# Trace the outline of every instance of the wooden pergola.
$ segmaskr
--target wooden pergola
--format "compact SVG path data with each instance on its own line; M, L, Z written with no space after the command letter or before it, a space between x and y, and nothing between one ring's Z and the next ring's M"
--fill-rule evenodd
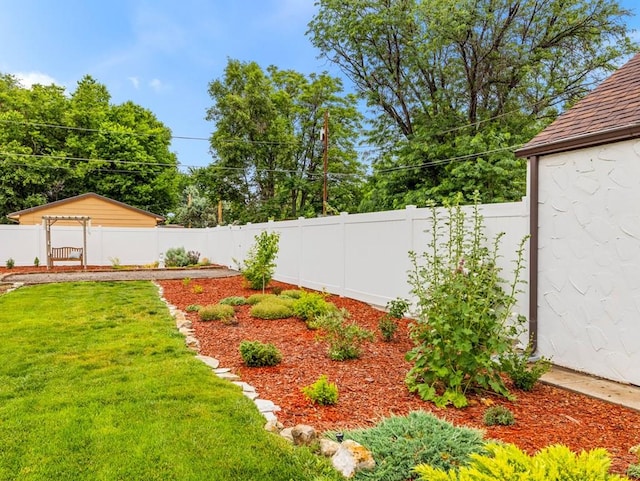
M53 266L53 260L80 260L84 269L87 267L86 262L87 230L87 224L92 218L88 216L49 215L44 215L42 218L44 222L46 234L47 266L47 270ZM81 254L81 257L76 259L68 258L54 257L52 254L54 251L51 244L51 226L58 221L76 221L83 225L83 242ZM74 249L72 248L64 248L67 249Z

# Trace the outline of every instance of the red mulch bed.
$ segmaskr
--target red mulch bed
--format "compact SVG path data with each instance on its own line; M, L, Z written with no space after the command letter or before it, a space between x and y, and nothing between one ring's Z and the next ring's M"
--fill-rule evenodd
M603 447L609 451L613 460L613 472L624 473L629 464L638 461L628 451L630 447L640 443L640 412L540 383L530 392L514 391L518 401L512 402L490 394L471 397L469 408L438 408L409 393L404 384L404 378L411 365L403 357L412 346L408 336L408 321L403 320L394 342L383 343L379 336L375 342L367 344L361 359L343 362L330 361L326 355L326 344L320 340L318 331L309 331L300 319L260 320L249 317L249 306L242 306L237 309L238 326L227 326L217 322L201 322L194 313L188 313L201 344L201 353L219 359L222 367L229 367L245 381L255 386L261 398L272 400L282 408L277 417L286 427L301 423L312 425L319 431L373 426L384 417L405 414L413 410L429 411L456 424L484 429L487 437L513 443L530 453L551 444L562 443L577 451ZM180 281L160 281L168 301L183 310L190 304L207 305L233 295L248 296L256 292L243 287L242 277L219 279L196 279L186 286ZM249 368L243 365L237 346L243 339L274 343L283 354L283 362L277 366L265 368ZM321 407L313 404L302 395L301 388L314 382L323 373L339 387L339 403L332 407ZM381 312L362 302L330 295L329 300L339 307L346 308L360 325L376 331ZM484 411L489 403L506 405L516 416L515 426L485 427L482 421ZM193 292L194 284L204 287L201 295ZM272 282L284 288L296 288L282 283Z

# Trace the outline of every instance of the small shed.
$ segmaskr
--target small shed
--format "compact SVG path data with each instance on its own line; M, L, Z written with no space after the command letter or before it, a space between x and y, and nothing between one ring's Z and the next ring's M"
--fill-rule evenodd
M15 212L8 214L8 218L18 222L22 225L34 225L41 224L45 216L79 216L90 217L92 225L107 227L155 227L165 221L164 217L94 193L86 193L80 195ZM57 225L78 225L75 220L59 220Z
M621 382L640 385L640 244L640 54L637 54L583 99L557 119L516 153L528 159L530 178L531 261L530 266L530 329L540 355L551 357L555 364Z

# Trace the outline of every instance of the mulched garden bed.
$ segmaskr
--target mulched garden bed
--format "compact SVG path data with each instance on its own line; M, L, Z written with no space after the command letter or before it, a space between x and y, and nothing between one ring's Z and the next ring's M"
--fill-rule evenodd
M362 357L357 360L338 362L329 360L320 332L308 330L303 321L293 318L282 320L260 320L250 317L248 305L236 309L237 325L228 326L218 322L201 322L195 313L188 313L201 344L201 353L219 359L222 367L229 367L245 381L255 386L261 398L272 400L283 409L277 417L286 427L301 423L312 425L320 431L372 426L388 415L403 415L414 410L428 411L457 425L465 425L485 430L486 436L513 443L530 453L551 444L562 443L577 451L605 447L613 458L613 472L624 473L629 464L636 462L636 457L628 452L629 448L640 443L640 412L540 383L530 392L512 390L518 400L512 402L490 394L472 396L468 407L462 409L437 407L409 393L404 384L404 378L411 365L403 357L412 346L408 336L408 320L402 321L394 342L388 343L382 341L378 332L376 341L366 344ZM244 288L241 276L219 279L196 279L186 285L180 280L160 282L168 301L183 310L190 304L208 305L228 296L248 296L257 292ZM265 368L244 367L237 347L243 339L274 343L283 354L283 362L277 366ZM316 381L322 373L339 387L339 401L336 406L322 407L312 404L301 392L301 388ZM362 302L330 295L328 300L351 313L351 317L362 326L375 331L382 312ZM506 406L515 414L515 426L485 427L482 420L485 409L491 404ZM273 281L272 286L296 287ZM193 292L196 285L203 287L201 293Z

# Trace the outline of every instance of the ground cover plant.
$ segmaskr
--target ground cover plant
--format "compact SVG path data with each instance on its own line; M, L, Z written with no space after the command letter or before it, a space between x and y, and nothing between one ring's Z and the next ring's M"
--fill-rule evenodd
M614 472L623 474L630 464L638 463L636 455L629 452L629 447L640 444L640 415L636 411L537 382L531 391L520 391L507 377L504 382L517 399L508 400L488 392L468 393L468 406L462 409L439 407L406 390L404 379L411 366L403 355L414 346L409 335L410 319L400 319L394 342L388 343L380 340L363 344L360 358L342 362L327 360L326 343L317 341L319 332L310 330L296 317L276 321L255 319L250 316L250 306L238 306L236 316L240 320L239 326L229 327L216 323L197 322L197 313L190 314L203 354L214 356L226 367L241 375L242 380L253 385L263 398L273 400L282 408L277 417L286 425L310 424L320 431L337 431L374 426L384 418L395 415L404 415L417 410L428 411L455 424L475 427L486 432L485 437L514 443L530 455L552 443L562 443L574 450L605 448L612 454ZM209 304L232 295L248 296L253 292L243 285L243 279L238 277L201 280L206 289L203 298L194 295L178 281L160 281L168 300L180 308L204 300ZM276 366L267 368L245 368L237 346L247 338L276 344L283 354L283 361ZM325 299L339 308L348 309L352 319L365 329L376 330L381 312L364 303L340 296L326 295ZM340 388L339 402L332 406L318 406L305 397L300 388L314 383L323 373ZM483 415L490 403L504 405L514 413L517 423L513 426L484 426ZM296 287L274 280L271 285L281 287L283 293Z
M184 346L184 337L177 332L174 321L151 283L85 283L25 287L0 296L0 453L0 480L39 481L62 480L230 480L319 480L340 479L325 461L302 449L296 449L263 429L264 420L250 400L233 384L218 378Z

